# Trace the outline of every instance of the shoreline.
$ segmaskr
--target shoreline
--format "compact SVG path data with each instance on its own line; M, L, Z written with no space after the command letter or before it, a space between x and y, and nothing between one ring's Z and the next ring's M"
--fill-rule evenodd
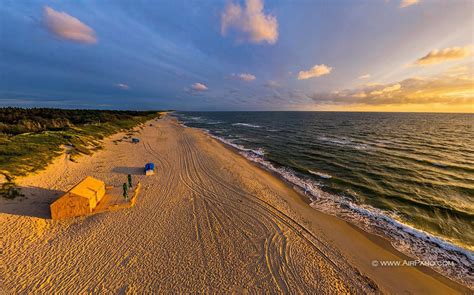
M454 200L453 208L436 203L435 191L424 191L420 188L419 197L426 193L426 202L421 199L411 198L412 193L418 196L416 186L400 183L403 175L387 172L394 167L389 165L384 169L374 168L387 161L381 159L382 163L370 162L371 168L366 169L358 164L358 158L377 157L379 149L381 157L391 154L386 145L391 140L385 139L364 140L351 138L348 134L337 136L315 136L313 144L311 137L305 136L303 146L297 148L304 155L292 154L285 155L286 141L281 135L291 130L296 133L298 126L277 128L264 120L260 124L258 118L246 118L238 113L227 115L203 112L178 112L173 116L192 127L197 127L219 141L236 148L238 153L268 171L275 172L279 178L289 182L312 200L311 205L321 211L341 218L358 226L367 231L387 237L399 251L426 261L454 261L458 269L451 264L447 264L447 268L438 264L433 266L446 275L455 277L474 288L474 276L470 276L464 281L463 275L474 271L471 266L474 262L474 246L469 229L464 236L458 229L467 226L463 221L467 212ZM455 164L448 164L433 160L422 160L420 166L410 167L415 174L418 168L427 169L431 174L437 169L445 170ZM312 158L322 167L312 166L311 159L312 150L304 150L309 144L317 147L314 153L321 153L321 157ZM447 215L452 208L454 216L438 219L429 212L441 210ZM343 166L339 161L352 162L350 150L358 155L354 158L356 168ZM298 141L290 136L288 139L291 149L299 145ZM377 181L385 177L392 184L388 185L386 193L383 183ZM451 172L436 171L441 179ZM422 187L430 187L434 184L427 180L428 184L424 185L417 180ZM328 147L337 147L337 157ZM406 191L407 195L396 195L396 191ZM335 177L324 172L318 172L318 169L330 171ZM427 213L412 215L413 210ZM375 182L373 190L366 183ZM367 196L363 191L366 189L370 191ZM410 161L418 162L413 158L408 157ZM411 208L409 202L415 202ZM397 202L402 202L398 208ZM397 161L398 154L393 160ZM370 177L374 173L375 179Z
M401 258L402 260L413 261L416 259L396 249L386 237L373 233L368 232L354 224L337 216L326 213L310 206L312 202L308 197L300 192L293 186L296 186L283 178L278 174L272 171L270 171L260 164L243 157L246 160L252 165L259 169L263 170L271 176L276 178L284 183L289 189L294 191L299 196L300 200L316 211L320 214L338 219L354 229L382 248L386 249L390 252ZM444 283L453 287L459 286L465 287L464 285L450 278L427 266L413 266L424 273L437 279ZM239 150L220 141L216 141L220 144L235 153L239 154ZM185 126L188 128L195 128L193 127Z
M380 247L395 255L399 261L405 261L409 263L411 261L417 261L419 260L400 251L393 246L388 238L381 234L372 233L365 230L357 225L346 220L338 216L327 213L322 211L317 208L311 206L312 200L306 195L301 192L301 188L286 179L276 172L268 169L265 166L258 162L253 161L243 155L242 154L242 150L210 134L207 130L185 125L178 119L176 119L179 124L185 128L189 128L197 130L215 141L216 143L229 150L241 157L251 165L284 183L288 189L296 193L300 200L306 204L313 210L318 212L318 213L331 218L335 218L340 221L351 227L355 230ZM414 265L416 266L411 266L428 275L453 288L462 290L467 293L471 291L470 288L452 278L451 278L428 266L420 265Z
M6 265L15 266L5 272L5 287L18 291L114 291L121 290L143 292L152 290L211 291L265 290L279 292L291 291L326 290L349 292L358 286L373 292L396 292L469 293L469 289L435 273L418 267L374 268L369 263L375 258L400 259L395 250L374 241L381 238L369 234L336 217L318 211L308 205L307 200L286 183L198 129L181 127L167 116L149 126L150 120L139 133L142 143L135 145L123 142L115 144L108 138L104 149L91 156L84 156L67 168L60 160L36 175L18 181L27 187L37 188L34 195L30 191L27 199L16 204L20 212L0 210L0 229L7 233L4 253ZM41 211L46 203L54 197L54 191L66 190L73 182L84 175L91 174L111 184L120 183L126 173L131 173L143 183L142 195L133 209L55 223L44 216L27 214L24 207ZM157 176L145 177L138 172L145 161L157 161ZM71 259L76 264L60 263ZM1 227L10 224L9 230ZM14 273L24 273L18 278Z

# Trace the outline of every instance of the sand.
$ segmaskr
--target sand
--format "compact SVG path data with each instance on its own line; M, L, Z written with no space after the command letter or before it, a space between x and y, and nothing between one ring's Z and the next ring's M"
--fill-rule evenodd
M117 134L104 141L105 148L91 156L82 156L76 164L67 160L67 156L56 159L45 171L18 180L27 197L20 200L0 200L0 232L2 236L1 287L5 293L74 293L97 292L105 293L212 292L328 293L417 293L446 294L468 292L465 288L425 268L405 267L380 268L371 266L372 260L398 260L406 258L391 247L386 241L363 232L341 220L312 209L302 197L279 179L256 166L199 130L180 126L173 118L167 116L157 122L149 122L135 135L142 141L138 144L112 141L122 138L125 134ZM143 184L134 208L61 221L50 220L49 204L81 179L89 175L105 181L107 185L121 185L129 173ZM144 177L142 167L150 161L156 164L156 175Z

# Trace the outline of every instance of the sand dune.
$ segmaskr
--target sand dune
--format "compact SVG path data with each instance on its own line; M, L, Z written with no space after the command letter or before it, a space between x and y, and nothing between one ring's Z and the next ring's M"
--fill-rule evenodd
M121 293L166 292L221 292L322 293L411 292L450 293L467 290L425 269L412 268L376 269L370 266L371 259L393 259L401 257L397 252L335 218L324 215L310 208L297 194L276 178L255 166L200 131L182 127L172 118L167 117L139 131L141 141L138 145L126 142L114 144L113 139L121 138L121 133L108 139L103 150L90 157L82 157L77 164L60 158L45 171L19 180L29 198L22 200L8 201L2 200L0 212L0 231L3 236L3 288L8 293L32 292L51 293L117 292ZM112 185L122 185L128 172L143 183L142 190L135 208L64 221L51 221L48 215L48 204L86 175L92 175ZM154 176L141 176L141 168L148 161L154 162L158 170Z

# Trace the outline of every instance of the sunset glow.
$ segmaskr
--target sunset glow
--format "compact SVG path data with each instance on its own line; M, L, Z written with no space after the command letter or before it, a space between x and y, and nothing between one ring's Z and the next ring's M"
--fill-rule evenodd
M312 110L436 112L473 112L474 88L473 26L472 1L426 1L410 0L329 2L325 1L294 1L234 0L233 1L190 3L186 0L163 3L148 1L135 1L131 12L128 2L62 2L38 1L33 4L16 1L2 6L2 22L0 100L1 106L41 106L75 108L165 108L187 110Z

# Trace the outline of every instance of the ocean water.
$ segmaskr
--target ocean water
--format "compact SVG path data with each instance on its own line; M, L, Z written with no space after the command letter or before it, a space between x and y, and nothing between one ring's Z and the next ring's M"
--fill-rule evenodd
M338 216L368 231L387 237L396 248L421 260L435 262L434 268L458 280L473 286L474 246L474 115L469 114L304 112L178 112L174 115L186 126L201 128L214 137L239 150L242 155L280 176L309 198L313 207L324 212Z

